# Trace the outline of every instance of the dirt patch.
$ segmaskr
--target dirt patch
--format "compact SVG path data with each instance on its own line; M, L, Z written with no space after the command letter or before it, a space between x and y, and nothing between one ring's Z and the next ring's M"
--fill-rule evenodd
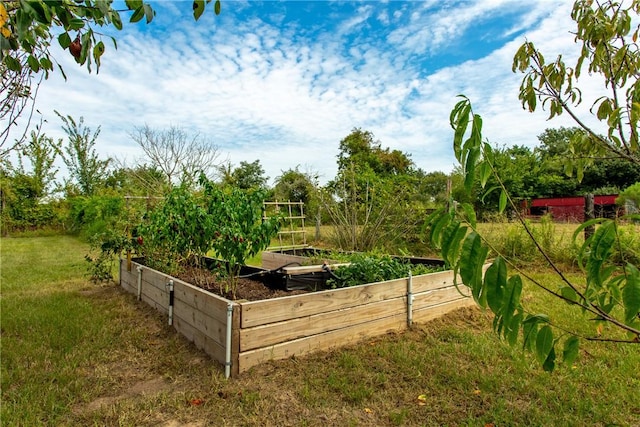
M103 397L98 398L88 404L77 407L74 411L76 413L94 412L99 410L105 406L109 406L121 400L127 399L132 397L145 395L156 394L162 392L167 392L171 390L171 388L161 376L153 379L139 382L134 384L126 390L127 392L117 396Z
M215 274L209 270L192 267L187 267L180 273L175 276L179 279L192 284L222 297L233 300L245 300L252 301L276 298L286 296L308 293L310 291L298 290L289 291L270 288L258 280L253 280L246 278L239 278L236 291L235 297L229 292L225 292L225 283Z

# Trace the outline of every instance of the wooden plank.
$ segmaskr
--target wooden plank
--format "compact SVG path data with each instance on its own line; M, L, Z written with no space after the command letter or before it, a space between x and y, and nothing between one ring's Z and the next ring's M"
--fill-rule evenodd
M121 280L121 287L126 291L134 295L137 295L137 284L134 286L129 283L129 282Z
M324 271L325 265L311 265L307 266L297 266L285 267L281 269L285 274L289 274L291 275L308 273L315 272L320 272ZM327 265L332 271L339 267L352 265L350 263L341 263L337 264L331 264Z
M449 301L457 300L461 298L465 298L465 296L460 293L457 288L453 286L446 288L438 289L418 294L414 294L413 309L415 311L431 306L440 304Z
M161 273L155 270L149 268L143 267L142 278L143 282L146 282L150 286L154 287L160 290L166 290L168 289L167 285L170 280L175 280L172 276Z
M261 265L263 269L271 270L276 269L287 263L286 261L282 263L282 259L279 254L273 252L263 251L262 254L262 258Z
M131 273L127 271L123 263L121 261L120 270L120 286L128 292L132 293L137 295L137 273L134 277Z
M348 326L370 321L398 313L407 313L407 304L405 296L389 300L307 316L259 326L251 328L242 329L240 334L241 344L240 348L241 352L302 337L345 327L345 319L348 319ZM428 307L459 299L463 297L454 286L425 292L420 294L414 295L413 310L419 310Z
M271 345L304 337L360 324L395 315L402 312L406 313L406 298L397 298L358 306L294 319L240 330L240 352Z
M169 294L167 288L162 289L150 282L149 279L154 280L143 273L143 276L141 286L141 296L142 300L147 302L153 305L162 307L164 312L168 311Z
M134 268L132 272L127 271L126 266L126 261L120 264L120 279L121 283L124 282L128 283L131 286L135 286L137 290L137 272Z
M231 376L236 378L239 374L239 364L240 332L240 328L241 308L238 304L234 304L233 308L232 321L232 331L231 354Z
M220 345L187 322L179 316L174 316L174 320L173 325L177 332L181 334L189 341L194 343L196 347L202 350L215 360L224 365L225 355L224 345Z
M185 282L178 280L174 280L174 298L182 301L193 308L207 314L221 322L226 323L226 312L228 303L231 301L211 293L205 290Z
M319 334L275 345L239 353L239 372L241 373L253 366L268 360L276 360L306 354L315 351L328 349L354 343L363 339L393 331L404 330L407 326L405 313L400 313L392 316Z
M226 339L226 320L222 322L186 304L182 301L174 298L174 308L173 312L174 316L178 316L185 322L189 324L194 328L202 332L203 334L224 347Z
M449 287L454 285L453 277L453 273L450 269L446 271L438 272L415 276L412 277L412 290L414 294L441 288Z
M413 321L417 323L423 323L442 316L456 309L464 307L474 306L476 302L471 298L467 298L463 297L458 299L420 309L413 312Z
M274 246L270 246L265 250L270 251L277 251L275 252L286 250L304 249L309 247L309 245L307 244L289 244L291 245Z
M245 328L332 311L399 297L406 295L406 279L400 279L391 281L334 290L330 290L258 301L242 302L241 328Z

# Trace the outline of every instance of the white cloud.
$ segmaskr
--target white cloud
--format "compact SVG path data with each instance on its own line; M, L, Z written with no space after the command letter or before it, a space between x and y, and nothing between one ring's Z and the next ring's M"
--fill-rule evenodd
M555 127L566 122L546 122L544 114L524 113L516 97L520 76L511 73L511 58L525 38L521 36L485 57L428 73L421 72L414 56L443 48L452 37L458 37L474 20L515 4L513 0L462 2L455 5L455 14L449 9L434 9L440 2L404 4L390 15L376 12L371 4L360 7L358 14L335 24L335 33L330 29L319 32L299 31L298 24L274 25L255 17L238 22L228 17L218 20L214 29L191 23L179 24L170 31L143 32L133 28L119 35L117 52L107 51L98 76L78 68L66 51L58 54L69 78L66 83L57 72L43 85L37 106L49 122L44 130L53 136L63 136L54 109L74 117L83 116L88 127L103 126L98 148L104 155L135 158L141 153L127 134L137 126L149 125L160 129L176 125L202 133L213 140L233 163L258 160L272 179L296 165L306 165L320 172L324 183L335 176L338 142L357 126L373 132L383 145L409 152L419 168L450 171L454 163L448 117L459 93L465 93L484 117L486 137L498 143L533 145L545 127ZM541 1L524 15L521 25L527 29L543 15L545 19L525 35L545 52L569 54L574 48L567 5ZM390 33L391 49L375 34L369 37L357 36L352 46L344 34L356 35L370 17L394 25L411 12L416 19ZM505 34L515 31L516 24L504 29Z

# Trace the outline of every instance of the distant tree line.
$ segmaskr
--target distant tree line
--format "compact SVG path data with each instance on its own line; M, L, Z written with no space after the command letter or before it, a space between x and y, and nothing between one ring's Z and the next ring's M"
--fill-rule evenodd
M308 224L332 224L336 230L331 243L346 250L388 249L418 252L422 244L421 229L428 213L443 205L451 195L456 201L474 204L479 212L490 214L497 211L499 192L492 190L491 179L484 188L477 183L471 195L462 191L462 173L459 168L450 173L425 171L416 166L408 153L384 147L372 132L356 128L339 142L336 176L322 186L315 171L302 171L299 164L282 172L270 187L260 160L235 164L221 160L218 147L205 137L177 127L159 130L147 126L136 129L129 135L145 155L134 166L120 164L113 158L102 159L96 150L100 129L90 130L82 120L59 114L67 141L50 139L38 127L17 152L14 161L4 158L0 166L2 235L29 230L47 229L80 233L87 238L123 226L132 220L118 213L126 212L124 196L147 197L147 202L141 205L145 210L178 184L198 191L198 176L202 173L222 188L236 188L246 191L264 191L269 200L304 201ZM548 129L538 137L540 144L533 149L523 146L495 147L496 168L504 184L515 198L557 197L589 193L617 193L640 181L640 170L618 159L603 160L586 169L581 179L566 174L568 141L580 130L574 128ZM66 179L59 180L58 158L67 167Z

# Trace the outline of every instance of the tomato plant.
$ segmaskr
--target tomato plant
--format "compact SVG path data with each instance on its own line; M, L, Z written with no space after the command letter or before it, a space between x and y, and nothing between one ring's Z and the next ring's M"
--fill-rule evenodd
M223 266L223 274L226 279L225 292L230 292L235 296L237 281L241 266L245 264L246 260L269 246L271 240L277 233L282 219L278 217L263 219L263 205L265 194L262 190L246 191L235 187L223 189L201 176L200 182L204 189L204 197L207 202L207 213L214 223L215 233L212 243L212 247L217 257L227 261Z
M199 265L202 258L211 249L216 230L214 222L204 206L203 200L184 185L171 190L161 205L147 214L146 220L138 229L142 244L140 249L150 267L164 270L170 273L174 273L182 266L188 263Z

